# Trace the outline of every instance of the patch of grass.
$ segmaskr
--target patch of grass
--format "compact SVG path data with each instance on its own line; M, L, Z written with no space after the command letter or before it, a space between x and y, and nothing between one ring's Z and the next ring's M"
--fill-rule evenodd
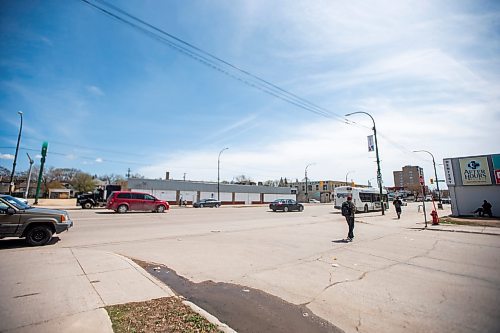
M165 332L187 332L206 333L221 332L215 325L209 322L202 316L192 310L187 306L177 297L166 297L143 302L135 302L124 304L109 306L105 308L111 320L114 333L142 333Z

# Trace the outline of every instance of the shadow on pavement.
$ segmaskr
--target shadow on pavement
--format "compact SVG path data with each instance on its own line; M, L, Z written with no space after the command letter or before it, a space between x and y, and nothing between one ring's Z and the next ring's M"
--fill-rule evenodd
M191 282L166 266L134 260L138 264L151 274L167 285L177 294L194 303L210 313L240 333L253 332L280 333L342 333L343 331L329 322L315 315L305 305L294 305L272 295L256 289L240 285L229 283L206 281L198 283Z
M336 243L350 243L345 239L342 239L338 240L334 240L331 242Z
M0 240L0 250L8 249L25 248L35 248L31 246L22 238L12 238L10 239L4 239ZM44 246L47 246L53 245L60 241L60 237L54 236L49 243Z

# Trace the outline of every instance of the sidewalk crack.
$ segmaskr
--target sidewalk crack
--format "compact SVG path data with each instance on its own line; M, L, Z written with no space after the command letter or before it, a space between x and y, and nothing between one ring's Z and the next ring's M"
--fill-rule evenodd
M72 248L70 248L71 253L77 262L79 266L89 283L92 287L95 292L98 296L101 302L102 306L104 306L106 305L100 294L97 290L94 283L92 283L92 282L87 274L84 269L79 260L74 253Z

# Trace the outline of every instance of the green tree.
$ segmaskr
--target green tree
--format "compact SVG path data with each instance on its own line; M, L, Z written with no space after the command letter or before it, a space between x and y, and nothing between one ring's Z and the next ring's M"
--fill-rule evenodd
M73 176L72 185L76 192L89 192L94 190L96 186L96 184L92 176L89 174L82 172L78 172Z

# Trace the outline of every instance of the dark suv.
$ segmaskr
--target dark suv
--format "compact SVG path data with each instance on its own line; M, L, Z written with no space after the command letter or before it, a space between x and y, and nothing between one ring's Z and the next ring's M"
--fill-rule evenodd
M120 213L124 213L128 211L150 211L155 212L162 213L169 209L170 207L168 202L160 200L153 196L149 194L137 192L119 191L111 193L107 200L106 208L114 211Z
M53 234L58 234L69 229L73 224L66 211L32 207L14 197L7 195L0 195L0 238L9 237L25 237L27 242L33 246L38 246L48 244L52 238Z

